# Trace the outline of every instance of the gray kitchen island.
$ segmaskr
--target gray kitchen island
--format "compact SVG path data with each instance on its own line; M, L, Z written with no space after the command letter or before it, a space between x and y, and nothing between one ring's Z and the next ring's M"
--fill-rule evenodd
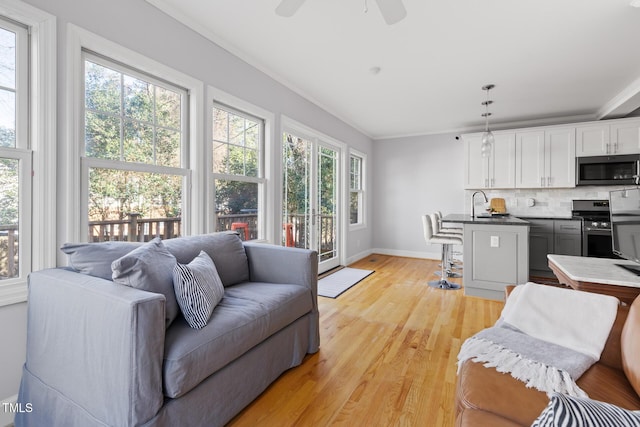
M465 295L497 300L505 300L505 286L527 283L529 276L529 222L512 216L480 216L472 217L467 214L449 214L441 220L446 223L455 223L463 225L463 254L464 266L463 283Z

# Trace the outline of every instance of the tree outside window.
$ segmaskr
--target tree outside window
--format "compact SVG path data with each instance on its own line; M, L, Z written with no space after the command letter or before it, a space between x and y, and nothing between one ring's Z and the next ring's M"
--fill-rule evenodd
M156 234L166 238L180 235L185 177L187 173L182 161L183 131L186 116L184 110L186 91L137 72L85 53L85 157L88 168L88 215L90 240L151 240Z
M26 28L7 22L0 18L0 280L19 278L22 273L28 273L28 266L20 266L23 259L20 252L20 231L26 231L26 227L30 227L28 218L31 212L25 212L23 203L31 197L30 176L31 167L26 164L31 155L28 149L27 132L28 114L26 109L19 106L28 102L27 98L26 79L28 72L26 60L26 45L27 35ZM29 242L23 241L23 250L28 249Z
M363 170L363 158L356 155L350 155L350 201L349 205L350 219L350 225L364 224L363 203L364 195L362 174Z
M212 157L216 211L216 230L220 231L237 229L242 239L255 239L260 237L260 218L262 214L259 195L264 181L261 164L264 134L264 120L222 105L215 105L213 109L213 126Z

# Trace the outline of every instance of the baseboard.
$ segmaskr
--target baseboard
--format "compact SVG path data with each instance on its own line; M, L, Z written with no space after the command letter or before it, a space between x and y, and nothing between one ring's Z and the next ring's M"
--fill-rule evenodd
M372 249L372 253L376 253L384 255L414 258L438 260L442 257L440 252L432 253L434 252L425 252L411 251L390 249L378 248Z
M371 250L368 250L361 252L350 257L348 257L346 261L346 265L350 265L351 264L367 257L373 253L375 253Z
M8 404L16 404L17 402L18 394L2 399L0 405L0 426L7 427L13 427L13 423L15 415L15 412L11 412L5 403Z

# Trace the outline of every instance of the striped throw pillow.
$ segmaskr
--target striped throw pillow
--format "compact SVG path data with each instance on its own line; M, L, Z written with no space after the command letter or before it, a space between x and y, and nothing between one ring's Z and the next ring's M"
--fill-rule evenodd
M573 397L559 393L553 393L550 401L548 405L534 422L531 427L549 427L556 426L569 427L578 426L582 427L586 426L591 427L608 427L617 426L640 427L640 413L637 411L630 411L607 403L584 398Z
M192 328L199 329L206 326L216 305L220 302L224 294L224 288L214 263L206 252L202 251L188 264L176 264L173 271L173 280L175 295L183 315L187 322Z

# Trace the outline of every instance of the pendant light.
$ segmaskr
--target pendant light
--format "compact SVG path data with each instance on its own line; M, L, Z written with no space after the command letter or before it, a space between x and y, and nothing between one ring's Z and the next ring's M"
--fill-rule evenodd
M489 84L482 87L482 90L485 90L487 94L487 99L481 103L485 106L485 111L482 115L485 119L485 131L482 136L481 153L482 157L489 157L491 153L492 147L495 139L493 133L489 129L489 116L492 114L488 111L489 105L493 103L493 101L489 100L489 91L496 86L492 84Z

